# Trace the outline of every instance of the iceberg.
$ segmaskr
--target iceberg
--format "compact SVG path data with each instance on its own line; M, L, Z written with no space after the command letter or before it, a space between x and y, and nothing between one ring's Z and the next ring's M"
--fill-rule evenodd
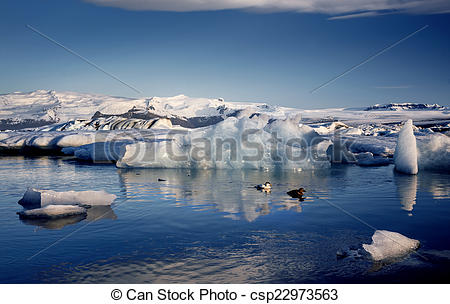
M409 174L418 174L418 168L416 139L413 132L413 126L412 121L410 118L404 125L400 131L398 135L397 144L394 155L395 170L402 173Z
M39 90L35 92L0 94L0 154L18 154L71 155L76 159L84 161L116 163L118 167L199 168L246 168L321 169L330 167L330 162L353 163L363 166L375 166L391 164L397 140L395 167L397 171L410 174L417 174L417 163L420 170L450 171L450 148L449 125L450 113L447 108L436 105L401 103L374 106L369 108L339 108L308 110L274 106L262 103L230 102L221 99L193 98L182 95L171 97L128 98L69 92ZM398 122L413 118L419 126L410 128L411 122L407 122L396 139L401 127ZM358 154L372 152L373 157L360 158ZM178 155L188 156L179 161Z
M72 147L64 148L60 151L67 155L72 155L76 158L81 160L90 161L97 163L108 163L117 161L124 145L129 144L130 142L123 141L125 142L100 142L77 147Z
M425 137L418 145L418 160L420 170L425 170L445 172L450 172L450 137L442 134L433 134Z
M116 197L115 195L106 193L105 191L82 191L78 192L74 191L60 192L49 190L41 190L29 188L18 203L25 208L30 209L41 208L50 205L74 205L87 206L110 205Z
M173 134L164 140L150 141L143 141L124 146L122 155L115 165L120 168L132 167L151 168L165 168L238 169L242 168L257 169L271 169L275 168L292 169L316 169L329 168L330 164L326 157L326 147L319 144L325 141L314 129L308 126L299 124L298 117L283 119L273 119L269 120L265 117L254 116L230 117L214 125Z
M73 216L86 215L88 211L84 208L79 206L69 205L49 205L42 208L39 208L18 212L20 219L56 219L64 217Z
M355 155L347 149L346 144L342 142L340 138L336 138L333 142L327 149L326 153L329 160L333 163L340 163L345 164L354 163L356 162Z
M371 255L372 259L376 261L387 260L402 257L419 248L420 244L418 240L411 239L399 233L383 230L377 230L372 237L372 244L364 244L362 245L365 251L366 251Z

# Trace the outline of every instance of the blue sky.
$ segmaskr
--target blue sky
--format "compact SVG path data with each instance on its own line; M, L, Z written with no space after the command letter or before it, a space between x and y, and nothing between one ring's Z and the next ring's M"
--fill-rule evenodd
M117 1L121 7L100 6L92 1L17 1L3 0L0 5L0 93L46 89L86 92L135 97L146 96L168 96L183 94L195 97L220 97L235 101L258 101L299 108L349 107L391 102L416 102L450 104L450 14L443 13L449 8L436 0L433 7L401 8L381 6L370 9L347 6L330 8L326 6L305 7L302 0L285 0L287 7L236 7L236 0L223 0L223 6L198 7L189 0L185 6L178 5L179 0L153 1L133 0L122 5L123 1ZM425 25L429 27L333 83L311 94L311 90L373 54ZM88 59L143 92L138 94L28 29L27 23ZM345 16L362 13L371 17L330 19L334 16ZM270 1L248 0L253 3ZM128 3L138 3L129 8ZM224 7L233 9L219 10Z

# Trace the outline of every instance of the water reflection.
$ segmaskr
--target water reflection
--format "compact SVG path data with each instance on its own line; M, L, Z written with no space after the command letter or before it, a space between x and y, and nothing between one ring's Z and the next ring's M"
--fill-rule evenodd
M129 169L119 169L118 172L123 193L129 199L142 202L149 201L155 195L164 199L174 202L175 206L189 206L199 210L213 210L224 213L225 217L237 220L241 219L251 222L262 216L269 214L275 210L288 210L302 212L299 199L291 199L286 192L291 189L301 186L310 189L319 197L326 197L327 181L330 175L319 172L301 172L287 171L273 172L253 170L187 170ZM269 193L256 190L253 186L267 180L272 182L273 187ZM306 202L312 202L313 198L306 198ZM314 187L321 187L315 191ZM165 181L157 181L161 179Z
M298 213L301 213L302 211L302 205L300 200L291 199L283 202L281 202L275 205L279 206L279 210L292 210Z
M416 203L417 187L417 175L413 175L395 174L394 177L398 196L403 210L410 212L412 212Z
M27 219L23 218L19 220L28 225L38 226L36 227L41 228L56 230L62 229L66 226L75 224L84 220L91 222L106 219L114 220L118 218L110 206L93 206L87 209L87 215L77 215L60 218L52 219Z
M37 226L39 228L43 228L48 229L57 230L61 229L66 226L75 224L85 219L87 215L74 215L76 216L71 216L62 218L52 219L20 219L24 224L29 225Z
M446 180L442 179L442 175L430 172L421 172L417 175L407 175L395 173L394 178L397 194L403 210L410 212L411 216L417 202L417 193L429 193L434 200L448 200L450 197L450 189Z
M270 172L253 170L120 170L108 165L92 165L71 160L14 158L2 158L0 164L0 177L3 185L0 190L1 230L4 234L0 262L5 270L0 272L0 282L13 283L95 283L195 283L262 283L300 283L423 282L449 283L450 263L447 256L428 257L423 250L449 250L450 233L448 227L450 208L448 175L421 172L415 177L394 175L392 167L369 168L333 165L330 170L297 172L289 171ZM102 220L117 218L111 209L90 208L86 218L68 218L51 221L18 221L15 213L18 208L17 202L22 196L27 186L63 191L104 190L119 196L114 209L121 221ZM419 268L413 262L419 255L412 254L403 260L374 272L367 272L373 263L367 259L343 259L336 262L336 250L349 245L369 242L372 231L320 198L326 198L377 227L400 232L424 243L419 252L431 261ZM73 236L30 261L26 258L76 230ZM306 198L303 202L289 197L286 192L300 187L306 188ZM272 194L259 192L253 186L270 180L273 186ZM414 213L414 217L402 216L401 207ZM99 220L96 224L77 230L92 220ZM37 227L40 233L35 233L23 223ZM59 229L78 224L58 231L46 229ZM446 275L435 279L441 272Z
M442 200L450 198L450 188L448 184L448 180L450 180L450 175L444 175L432 172L422 172L419 174L420 180L420 190L424 191L429 192L434 200ZM443 179L442 180L442 176L447 177L447 180Z
M86 220L90 222L95 221L106 219L112 220L116 220L117 216L111 207L112 206L93 206L88 209L87 210L87 215Z
M168 250L164 248L153 248L149 251L137 252L127 255L122 254L76 266L61 264L46 269L39 274L39 279L43 282L51 283L55 282L62 283L74 282L87 283L210 283L255 283L306 282L325 281L330 277L352 275L364 272L366 265L358 265L354 263L348 267L343 268L337 263L325 266L324 259L318 252L325 254L325 259L330 259L334 261L335 253L334 242L342 236L328 236L313 232L300 232L278 233L266 231L257 231L251 235L233 236L234 242L228 243L224 246L213 246L209 244L197 244L185 247L181 250ZM313 242L319 237L326 242Z

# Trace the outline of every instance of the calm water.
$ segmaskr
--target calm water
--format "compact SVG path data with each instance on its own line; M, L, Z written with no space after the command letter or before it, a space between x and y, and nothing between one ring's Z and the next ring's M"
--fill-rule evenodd
M364 168L353 166L339 166L327 171L303 172L280 171L276 172L228 170L218 171L166 170L120 170L111 165L92 165L59 158L38 158L0 157L0 283L167 283L172 282L195 283L273 283L420 282L450 282L450 175L422 172L417 176L395 175L392 167ZM86 219L76 217L52 221L21 221L15 213L22 209L17 203L28 186L59 191L76 190L105 190L118 196L112 208L91 208ZM339 248L369 242L373 230L342 211L336 205L378 229L396 231L421 241L420 255L412 254L394 263L386 265L375 264L368 259L336 259L336 252ZM307 190L308 197L303 203L288 197L285 192L300 186ZM270 180L274 187L272 194L263 194L251 186ZM157 182L161 177L167 182Z

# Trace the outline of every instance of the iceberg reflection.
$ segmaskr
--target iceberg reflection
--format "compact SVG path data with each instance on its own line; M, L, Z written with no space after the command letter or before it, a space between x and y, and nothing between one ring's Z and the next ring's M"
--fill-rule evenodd
M416 203L416 196L418 183L416 175L405 175L395 174L395 182L397 189L397 193L403 210L410 212L413 211L414 206Z
M64 228L66 226L75 224L84 220L91 222L104 219L109 219L113 220L118 219L111 206L93 206L87 209L87 215L77 215L64 217L60 218L50 219L30 219L22 218L20 219L24 224L36 226L42 228L56 230Z
M285 192L300 185L310 188L314 185L320 185L320 190L314 195L322 197L326 194L327 182L329 175L311 171L307 172L247 170L221 170L155 169L118 169L122 191L127 198L143 202L149 201L156 196L160 199L172 201L176 207L189 206L198 211L212 210L224 213L224 217L251 222L262 216L269 214L277 210L288 210L302 212L299 199L290 199ZM270 194L255 190L254 186L262 181L271 181L274 186ZM306 198L307 202L312 202L312 198ZM276 183L282 179L283 183Z

